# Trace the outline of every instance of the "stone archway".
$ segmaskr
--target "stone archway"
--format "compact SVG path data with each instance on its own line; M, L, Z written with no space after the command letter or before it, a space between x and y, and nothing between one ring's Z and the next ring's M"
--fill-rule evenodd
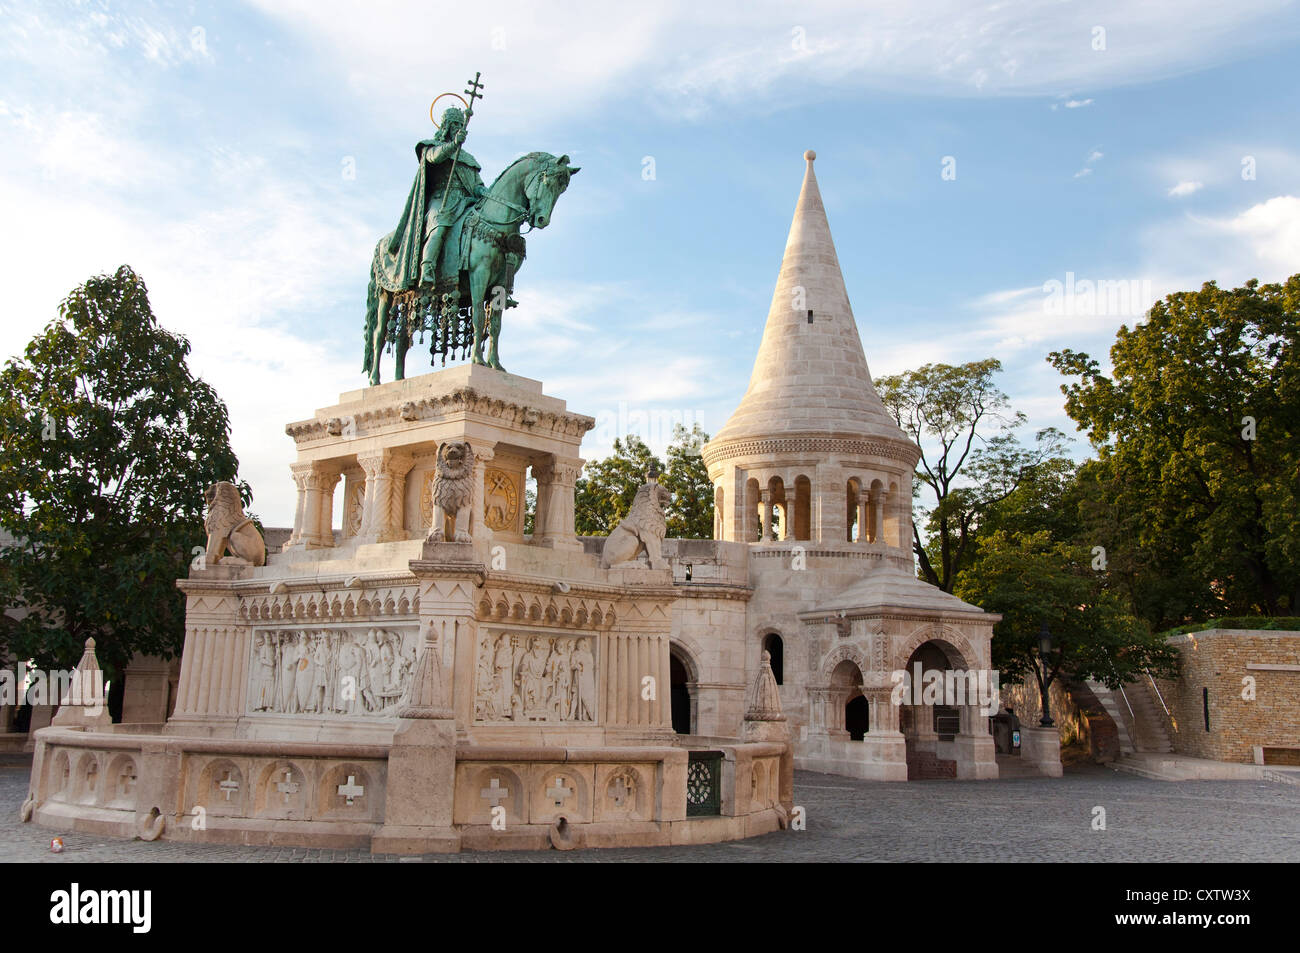
M989 694L990 673L971 668L969 660L975 658L968 641L953 628L933 626L905 640L902 668L908 676L904 684L908 689L899 708L899 723L905 742L909 780L922 779L996 777L996 763L983 705L996 706L996 694Z
M669 646L670 703L671 723L675 733L687 735L698 733L698 667L688 650L675 640Z

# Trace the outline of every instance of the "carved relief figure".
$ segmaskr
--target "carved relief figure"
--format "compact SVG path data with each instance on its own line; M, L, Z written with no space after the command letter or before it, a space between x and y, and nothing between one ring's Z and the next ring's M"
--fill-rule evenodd
M545 720L547 715L548 677L548 659L550 648L539 636L530 638L528 650L521 660L516 675L516 685L523 704L525 716L530 720Z
M663 508L672 500L671 492L658 484L658 470L652 466L643 485L639 488L627 517L618 525L605 542L601 557L601 567L606 569L635 560L641 553L645 553L650 569L663 569L668 567L661 554L662 542L666 533L666 519Z
M266 711L275 707L275 677L276 671L275 650L268 635L264 633L258 633L255 643L255 665L250 695L253 699L253 707L255 711Z
M294 681L295 711L300 712L307 712L312 710L310 706L312 689L314 681L314 664L311 652L311 645L308 634L304 632L297 637L298 647L297 662L293 677Z
M596 674L590 639L570 636L528 635L523 646L518 635L500 633L495 635L484 635L480 648L475 695L475 718L480 721L549 722L579 721L595 722Z
M338 680L339 689L335 697L334 711L344 714L357 714L362 680L362 651L352 638L345 634L340 643L337 654Z
M266 549L262 535L244 513L238 489L230 482L218 482L205 491L206 514L204 527L207 532L206 560L209 565L219 564L224 558L228 564L239 565L264 566L266 561ZM231 555L225 556L228 549Z
M549 665L549 674L551 686L549 710L552 717L556 720L562 720L568 717L572 700L572 686L571 651L570 640L560 640L554 646Z
M590 638L579 639L570 659L573 687L573 694L568 719L576 721L595 721L595 660L590 650Z
M444 526L449 515L452 520L452 539L457 542L468 542L472 540L469 533L470 517L474 495L474 454L469 444L462 441L449 441L439 447L435 465L435 475L432 487L433 508L431 530L428 537L429 542L440 542L446 539Z
M299 647L296 635L287 633L281 645L281 657L278 669L278 677L280 693L279 704L276 710L285 713L296 713L297 709L295 702L295 674L297 670L299 658Z

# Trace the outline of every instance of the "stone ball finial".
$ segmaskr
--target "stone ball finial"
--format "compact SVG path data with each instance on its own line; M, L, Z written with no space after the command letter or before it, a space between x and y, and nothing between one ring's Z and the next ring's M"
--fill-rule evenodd
M810 149L804 152L804 158L810 162L816 159L816 152Z

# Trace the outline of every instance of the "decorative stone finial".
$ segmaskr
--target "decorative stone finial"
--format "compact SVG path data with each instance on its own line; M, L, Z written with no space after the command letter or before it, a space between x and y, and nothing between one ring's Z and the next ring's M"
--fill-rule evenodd
M805 151L804 156L805 159L810 162L814 161L816 158L816 152L812 149Z
M761 653L760 669L755 682L753 696L750 706L745 715L746 721L785 721L777 684L771 666L771 656L769 651L765 650Z
M95 639L89 638L85 641L83 655L74 671L68 690L60 700L60 707L51 722L54 726L102 727L111 724L111 717L106 707L103 676L95 651Z
M427 628L423 649L418 659L405 695L397 711L398 718L406 719L445 719L455 717L447 704L443 684L439 643L433 639L433 629L431 625Z

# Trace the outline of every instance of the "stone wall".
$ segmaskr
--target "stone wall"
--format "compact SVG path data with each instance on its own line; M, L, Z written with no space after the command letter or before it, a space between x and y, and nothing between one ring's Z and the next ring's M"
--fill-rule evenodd
M1089 732L1087 715L1071 696L1059 677L1049 688L1052 718L1059 730L1062 745L1069 745L1078 741L1087 742ZM1001 703L1003 711L1008 707L1012 708L1023 726L1037 727L1042 716L1041 696L1036 678L1031 673L1019 682L1003 683L1001 690Z
M1178 754L1239 763L1254 763L1254 746L1300 748L1300 632L1214 629L1170 638L1168 642L1181 654L1182 676L1178 681L1159 680L1159 686L1173 717L1173 743ZM1251 699L1245 680L1252 677L1255 688ZM1207 732L1205 699L1208 688L1209 728ZM1287 755L1280 753L1272 760L1280 763Z

